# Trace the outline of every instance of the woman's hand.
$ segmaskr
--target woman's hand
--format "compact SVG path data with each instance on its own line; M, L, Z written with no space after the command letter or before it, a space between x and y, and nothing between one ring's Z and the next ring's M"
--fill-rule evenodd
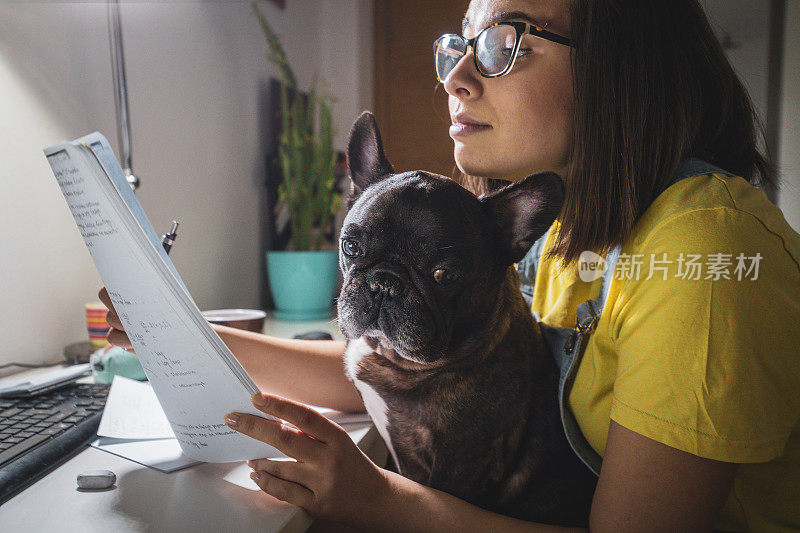
M109 310L105 320L111 328L107 335L107 339L110 344L121 347L130 352L135 353L132 348L132 345L117 314L112 302L104 285L99 291L98 296L101 301Z
M300 506L313 516L356 526L370 519L364 515L371 510L377 510L389 487L385 471L373 463L355 444L344 429L305 405L277 396L257 394L251 399L257 409L293 424L298 430L280 422L240 413L226 414L225 421L233 429L271 445L296 461L261 459L247 461L254 472L250 475L263 491L280 500Z

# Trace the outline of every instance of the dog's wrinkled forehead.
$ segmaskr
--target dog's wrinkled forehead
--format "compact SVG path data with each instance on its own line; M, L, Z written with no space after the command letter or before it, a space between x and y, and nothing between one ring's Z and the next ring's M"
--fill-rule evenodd
M480 203L474 196L452 180L422 171L414 171L397 174L368 187L353 205L344 222L345 226L355 223L362 227L367 227L389 231L399 231L408 235L423 233L428 237L438 234L452 236L477 233L484 224Z

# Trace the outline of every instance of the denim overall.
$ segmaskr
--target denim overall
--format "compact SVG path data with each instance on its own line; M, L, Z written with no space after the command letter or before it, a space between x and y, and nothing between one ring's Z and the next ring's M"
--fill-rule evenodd
M535 320L539 323L544 339L552 354L560 371L560 377L558 389L558 400L562 424L568 441L573 450L595 474L599 475L602 458L587 442L568 404L569 394L589 337L593 332L603 310L621 248L619 245L607 253L605 270L598 298L581 303L577 308L577 320L574 328L550 326L542 322L536 312L532 311ZM530 308L532 304L533 291L539 260L550 231L549 230L536 241L524 258L516 264L520 280L522 294ZM667 187L685 178L699 175L715 173L731 176L734 175L701 160L692 158L682 161Z

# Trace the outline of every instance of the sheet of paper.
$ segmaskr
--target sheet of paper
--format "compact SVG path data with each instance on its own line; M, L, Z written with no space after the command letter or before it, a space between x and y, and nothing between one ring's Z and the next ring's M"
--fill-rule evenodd
M203 317L195 304L140 225L120 193L121 187L129 187L118 164L105 170L115 179L110 180L88 147L62 143L45 151L59 185L103 281L184 453L195 459L212 462L234 461L262 457L274 448L229 429L222 420L226 413L234 411L259 414L249 401L255 385ZM106 140L96 133L97 142L110 149Z
M114 376L103 413L98 431L98 436L120 439L155 439L174 438L175 436L161 407L155 394L149 384L140 382L120 376Z
M102 437L90 443L91 446L103 451L119 456L166 473L181 469L201 463L183 454L177 439L137 440L127 440Z

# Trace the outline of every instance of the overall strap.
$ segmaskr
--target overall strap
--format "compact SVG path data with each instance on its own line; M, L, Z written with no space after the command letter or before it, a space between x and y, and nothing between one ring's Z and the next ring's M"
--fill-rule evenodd
M707 174L721 174L733 177L734 174L713 165L703 160L695 158L688 158L681 162L673 175L672 180L667 187L685 178L695 176Z
M603 278L598 297L593 300L589 300L578 305L577 312L576 328L579 332L584 333L589 332L593 330L605 305L614 274L614 270L621 251L621 246L618 245L608 252L605 261L605 266Z
M520 290L529 310L531 308L535 321L540 321L541 319L536 312L532 310L533 294L537 270L539 262L552 227L552 224L541 237L535 241L533 245L522 259L515 265L520 282Z

